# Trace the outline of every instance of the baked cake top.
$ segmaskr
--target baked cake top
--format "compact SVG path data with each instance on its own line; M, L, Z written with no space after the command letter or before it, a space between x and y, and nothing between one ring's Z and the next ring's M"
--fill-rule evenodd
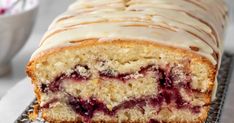
M79 41L87 39L98 39L98 41L109 41L118 39L129 40L142 40L155 42L191 50L200 54L206 57L215 65L219 65L222 51L223 41L223 34L227 18L227 9L223 0L143 0L79 0L69 7L69 9L63 14L58 17L51 25L41 42L40 47L34 54L32 57L33 58L42 52L51 48L68 46L73 45L79 45ZM75 41L78 43L70 43Z

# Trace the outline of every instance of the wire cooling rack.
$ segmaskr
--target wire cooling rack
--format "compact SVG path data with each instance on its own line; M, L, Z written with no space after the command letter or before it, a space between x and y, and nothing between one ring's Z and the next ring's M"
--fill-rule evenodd
M227 89L228 91L228 86L231 80L232 71L234 67L234 55L228 54L229 53L224 53L222 60L221 67L219 71L218 80L218 86L216 96L216 100L212 102L208 116L208 117L205 123L219 123L222 112L222 110L224 103L226 95ZM34 111L34 105L38 104L37 103L35 99L18 118L15 122L16 123L46 123L40 116L40 112L39 114L35 121L31 121L28 115Z
M218 80L218 86L216 96L216 100L212 102L206 123L219 123L221 117L223 106L225 101L226 93L228 89L228 86L231 80L231 76L233 71L232 71L234 67L234 55L233 55L226 53L223 56L221 66L219 71Z

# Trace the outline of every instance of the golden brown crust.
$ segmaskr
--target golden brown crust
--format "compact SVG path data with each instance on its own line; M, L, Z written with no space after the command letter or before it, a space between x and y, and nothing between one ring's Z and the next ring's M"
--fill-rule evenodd
M38 116L40 108L38 104L36 104L35 106L34 104L34 108L33 112L29 113L28 115L29 119L33 121L36 120L36 119Z

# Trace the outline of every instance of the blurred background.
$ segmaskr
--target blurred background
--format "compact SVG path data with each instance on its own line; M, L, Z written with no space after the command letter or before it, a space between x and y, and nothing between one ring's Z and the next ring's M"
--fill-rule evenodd
M12 63L12 67L11 71L7 74L3 76L0 76L0 98L5 94L7 90L15 85L18 81L22 79L26 76L25 71L25 66L30 58L31 55L34 50L38 48L39 42L44 33L47 29L49 25L55 17L65 11L69 4L70 4L76 0L40 0L40 4L34 29L33 30L27 42L23 47L16 55L13 59Z
M35 26L27 42L24 46L17 54L13 59L12 64L12 69L10 73L4 76L0 76L0 98L5 94L7 90L17 83L18 81L26 77L25 70L25 66L28 61L29 60L32 53L38 46L40 40L43 34L47 29L49 25L55 17L65 11L69 4L70 4L76 0L40 0L40 5ZM228 5L230 10L231 22L229 25L226 38L225 45L225 51L231 52L234 53L234 4L234 0L227 0ZM233 112L229 112L227 109L226 114L228 114L224 116L224 118L234 114L234 110L234 108L230 110L231 111L232 110ZM234 90L229 89L229 93L230 93L234 94ZM233 97L233 101L226 102L229 103L234 102L234 98ZM232 83L232 87L234 87L234 83Z

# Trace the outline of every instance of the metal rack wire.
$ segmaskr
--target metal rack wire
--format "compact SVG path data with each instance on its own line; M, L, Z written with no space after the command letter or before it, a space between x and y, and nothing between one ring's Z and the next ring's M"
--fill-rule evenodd
M223 107L225 100L226 95L228 88L228 86L231 80L231 76L233 71L232 71L234 67L234 55L232 55L225 53L223 56L220 71L219 69L218 82L218 86L216 96L216 100L212 102L211 106L206 123L219 123L221 116Z

